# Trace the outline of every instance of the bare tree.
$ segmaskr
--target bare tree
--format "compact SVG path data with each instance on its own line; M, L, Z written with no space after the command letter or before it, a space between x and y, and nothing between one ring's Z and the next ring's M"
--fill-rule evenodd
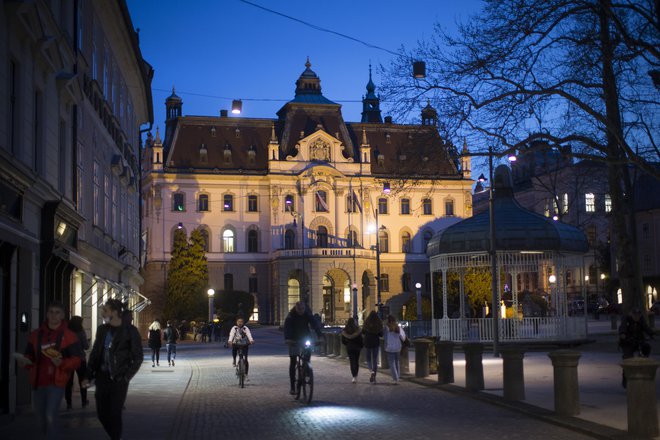
M605 161L608 167L609 190L613 206L612 224L619 278L623 293L625 309L643 304L642 282L635 247L636 240L631 165L655 174L649 162L659 160L658 138L660 121L660 19L660 0L487 0L481 13L460 26L456 38L437 26L435 36L412 51L402 49L400 58L384 70L386 80L381 89L384 98L400 112L405 114L417 108L421 100L431 99L443 119L444 137L449 139L468 136L470 145L483 153L490 144L498 155L528 145L538 139L548 140L557 146L571 144L574 157ZM410 60L426 60L428 76L418 81L410 75Z

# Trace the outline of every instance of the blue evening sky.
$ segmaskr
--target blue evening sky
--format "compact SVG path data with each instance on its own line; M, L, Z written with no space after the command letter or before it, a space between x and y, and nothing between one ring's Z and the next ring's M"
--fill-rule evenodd
M294 97L295 82L304 69L306 58L310 57L312 68L321 79L322 92L326 98L341 104L344 118L347 122L358 122L361 117L361 101L368 78L369 63L386 65L394 58L393 54L326 32L305 25L238 0L127 0L134 26L140 29L140 44L143 56L156 69L153 81L154 124L163 130L165 115L164 101L175 85L177 95L183 98L183 115L218 115L221 109L230 109L232 99L243 99L243 117L275 118L277 110ZM251 2L316 26L395 52L402 46L413 48L418 40L430 38L436 21L453 30L457 21L463 21L479 10L482 4L481 0L423 0L409 1L387 0L374 1L352 0L335 0L320 2L305 0L248 0ZM380 78L375 66L373 78L378 90ZM387 104L382 102L383 115L387 115Z

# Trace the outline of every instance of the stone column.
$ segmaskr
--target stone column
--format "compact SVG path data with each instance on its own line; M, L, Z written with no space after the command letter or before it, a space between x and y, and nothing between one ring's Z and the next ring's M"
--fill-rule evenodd
M430 339L420 338L412 341L415 348L415 377L421 378L429 376L430 372L429 361L429 354L432 343Z
M557 350L548 354L552 361L554 373L554 389L555 411L557 415L564 415L571 416L580 414L577 368L581 353L573 350Z
M409 362L409 349L406 347L401 350L400 355L400 373L401 375L410 373Z
M466 381L465 388L470 391L479 391L485 389L484 380L483 365L482 360L484 347L482 343L465 343L463 346L466 362L465 370Z
M341 341L341 337L340 333L335 333L334 336L334 347L333 352L336 358L341 356L341 347L342 346Z
M503 395L504 399L514 401L525 400L524 377L523 363L524 353L524 347L516 346L501 346L500 351L503 361Z
M454 383L453 355L454 343L450 341L438 341L436 344L437 361L438 365L437 369L438 375L438 383L441 384Z
M630 358L623 360L622 365L627 381L627 403L628 433L634 437L649 438L657 437L660 434L658 424L657 401L655 393L655 385L656 369L660 366L660 362L646 358Z

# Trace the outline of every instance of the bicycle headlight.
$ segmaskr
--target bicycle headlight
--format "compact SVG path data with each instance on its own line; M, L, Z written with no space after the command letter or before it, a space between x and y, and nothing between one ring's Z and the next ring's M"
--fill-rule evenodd
M306 340L305 342L305 346L308 347L311 345L311 341L310 340Z

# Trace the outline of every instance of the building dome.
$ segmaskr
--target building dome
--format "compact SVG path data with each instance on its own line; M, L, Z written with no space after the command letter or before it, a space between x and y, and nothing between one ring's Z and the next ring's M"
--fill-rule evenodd
M497 251L537 252L550 251L576 253L582 253L588 251L588 244L583 232L576 227L553 220L525 209L514 200L510 168L501 164L495 171L494 183L495 247ZM466 219L447 228L432 238L427 249L427 255L431 257L436 255L469 252L486 252L490 250L490 205L488 210Z

